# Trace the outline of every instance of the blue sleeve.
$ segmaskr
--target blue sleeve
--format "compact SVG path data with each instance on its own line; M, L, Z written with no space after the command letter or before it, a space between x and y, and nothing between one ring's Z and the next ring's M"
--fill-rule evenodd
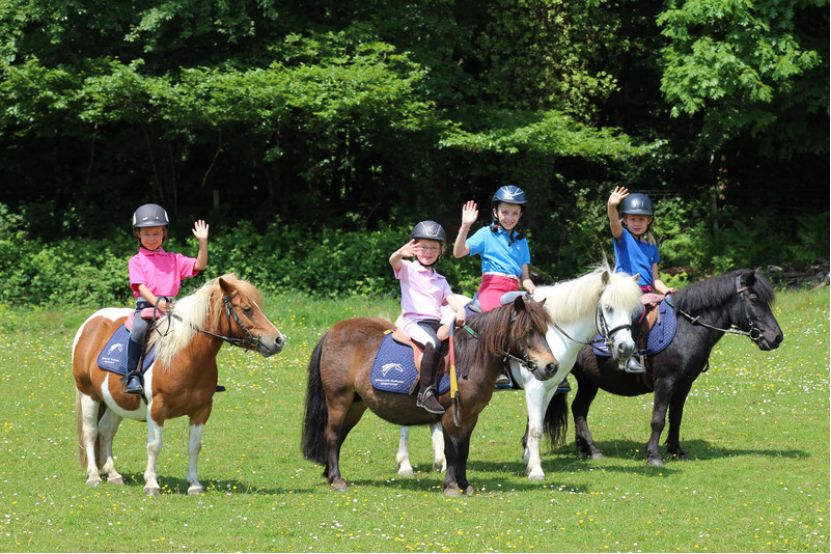
M526 264L530 265L531 261L530 251L528 245L527 240L523 238L522 244L523 246L521 254L522 258L520 262L520 267Z
M488 227L482 227L466 240L465 244L470 249L469 255L480 255L483 253L484 249L486 234L489 230Z

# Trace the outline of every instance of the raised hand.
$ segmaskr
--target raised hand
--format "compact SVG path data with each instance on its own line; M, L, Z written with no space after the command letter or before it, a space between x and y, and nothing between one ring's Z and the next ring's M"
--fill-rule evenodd
M203 220L198 220L194 223L194 227L192 230L194 236L200 241L207 240L209 235L209 225Z
M467 202L463 205L462 216L462 225L470 225L476 222L478 218L478 210L476 202L471 200Z
M624 187L615 187L608 200L608 205L614 207L618 206L625 197L629 195L628 189Z
M422 246L413 239L412 239L402 247L399 251L403 257L415 257L422 252Z

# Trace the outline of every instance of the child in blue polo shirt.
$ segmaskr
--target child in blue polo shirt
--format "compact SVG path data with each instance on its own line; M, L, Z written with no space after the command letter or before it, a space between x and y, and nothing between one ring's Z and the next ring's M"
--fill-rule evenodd
M633 275L639 275L638 282L644 293L656 292L662 294L674 293L675 289L669 287L660 280L658 265L660 259L657 243L649 229L653 219L653 206L650 197L640 193L630 193L626 187L615 187L607 202L607 212L612 233L615 258L615 270ZM645 367L633 356L624 367L628 373L645 373Z
M482 278L477 295L479 303L483 311L489 311L499 306L502 295L507 292L520 290L520 285L532 295L535 287L530 278L529 267L531 259L527 241L522 230L518 226L524 207L527 202L525 192L515 185L506 185L498 189L492 199L492 221L490 225L481 228L468 238L471 225L477 221L478 209L475 201L469 201L463 206L461 226L454 244L453 255L458 258L468 255L477 255L481 256Z

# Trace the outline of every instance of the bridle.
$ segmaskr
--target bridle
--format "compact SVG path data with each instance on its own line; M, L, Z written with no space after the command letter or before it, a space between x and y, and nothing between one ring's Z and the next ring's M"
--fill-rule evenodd
M677 307L667 298L669 306L682 315L694 325L699 325L716 331L740 335L749 337L753 342L757 342L763 337L763 332L756 324L750 315L748 293L748 287L741 284L741 275L735 277L735 291L739 296L742 301L742 307L748 323L749 332L738 328L732 327L726 329L717 327L700 321L700 316L693 316Z
M232 303L232 299L238 292L231 293L233 294L223 296L223 305L229 331L229 333L232 327L232 320L236 323L242 332L243 338L234 337L213 332L194 325L190 323L191 328L198 332L217 338L236 346L255 349L260 344L260 340L251 333L249 328L242 322L237 312ZM167 317L176 319L183 322L185 321L174 313L168 312ZM169 331L169 322L168 324L168 331L165 331L165 336Z
M536 368L536 364L523 354L519 356L513 354L507 351L504 351L500 354L503 356L502 361L513 360L530 372ZM479 334L466 323L462 327L470 336L476 340L479 340Z

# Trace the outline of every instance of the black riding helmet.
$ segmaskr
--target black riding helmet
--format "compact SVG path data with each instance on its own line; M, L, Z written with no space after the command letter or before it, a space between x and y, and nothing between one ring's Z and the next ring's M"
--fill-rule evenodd
M134 229L146 227L165 226L169 226L169 219L166 210L157 204L148 203L142 205L135 210L132 219L132 225Z
M411 233L411 238L416 239L426 239L438 241L442 243L446 243L446 233L442 226L436 222L431 220L425 220L415 225Z
M634 215L653 216L653 207L651 199L647 195L640 193L631 193L623 198L619 206L619 213L622 215Z

